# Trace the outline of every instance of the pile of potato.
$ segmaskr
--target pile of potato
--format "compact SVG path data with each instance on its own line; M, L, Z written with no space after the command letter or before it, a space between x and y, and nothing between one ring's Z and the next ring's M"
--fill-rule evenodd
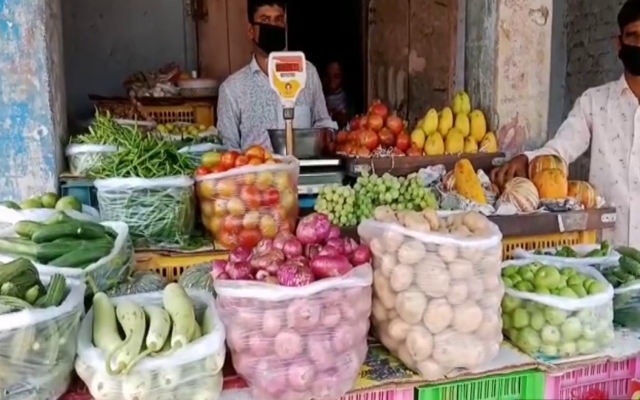
M421 374L426 380L438 380L455 368L473 369L489 361L497 355L502 341L500 305L504 292L504 286L500 275L502 258L501 235L497 227L481 214L474 212L458 213L442 219L433 209L421 212L407 211L395 212L387 207L378 207L374 213L375 220L364 221L357 230L363 241L369 244L372 250L374 271L372 312L372 325L381 342L410 368Z

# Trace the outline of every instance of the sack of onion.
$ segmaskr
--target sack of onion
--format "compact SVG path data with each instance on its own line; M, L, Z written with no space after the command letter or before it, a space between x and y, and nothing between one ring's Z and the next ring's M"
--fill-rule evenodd
M340 238L339 230L331 226L324 214L313 214L302 219L295 234L281 233L273 240L263 240L253 250L240 248L232 252L228 262L214 262L212 271L218 307L227 330L228 343L235 369L247 382L254 393L254 398L302 400L339 398L353 387L366 356L371 302L372 270L370 264L368 247L359 246L350 238Z

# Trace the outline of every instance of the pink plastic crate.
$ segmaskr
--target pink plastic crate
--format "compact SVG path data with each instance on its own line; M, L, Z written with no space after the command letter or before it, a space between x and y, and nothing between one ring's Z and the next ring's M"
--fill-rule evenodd
M374 390L369 391L360 393L348 394L340 398L340 400L414 400L414 388L408 388L406 389L402 389Z
M547 375L545 389L545 399L564 400L579 400L587 391L595 389L607 394L609 400L621 400L630 398L629 389L631 379L640 377L639 361L640 357L636 357L621 361L610 361L579 368L564 373L560 375Z

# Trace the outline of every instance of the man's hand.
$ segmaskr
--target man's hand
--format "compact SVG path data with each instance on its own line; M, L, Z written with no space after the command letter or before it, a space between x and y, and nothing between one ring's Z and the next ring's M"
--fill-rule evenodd
M528 172L528 158L525 154L520 154L507 162L492 173L492 180L502 191L502 189L506 183L515 177L522 177L527 178Z

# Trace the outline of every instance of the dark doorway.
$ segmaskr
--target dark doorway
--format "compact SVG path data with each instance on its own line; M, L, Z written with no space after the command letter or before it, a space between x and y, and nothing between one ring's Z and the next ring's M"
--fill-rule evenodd
M330 61L338 61L343 65L345 88L356 112L361 113L366 106L365 102L366 96L366 62L366 31L364 23L364 0L322 0L318 1L309 0L305 1L287 1L288 42L290 50L304 52L307 60L315 65L322 79L326 66Z

